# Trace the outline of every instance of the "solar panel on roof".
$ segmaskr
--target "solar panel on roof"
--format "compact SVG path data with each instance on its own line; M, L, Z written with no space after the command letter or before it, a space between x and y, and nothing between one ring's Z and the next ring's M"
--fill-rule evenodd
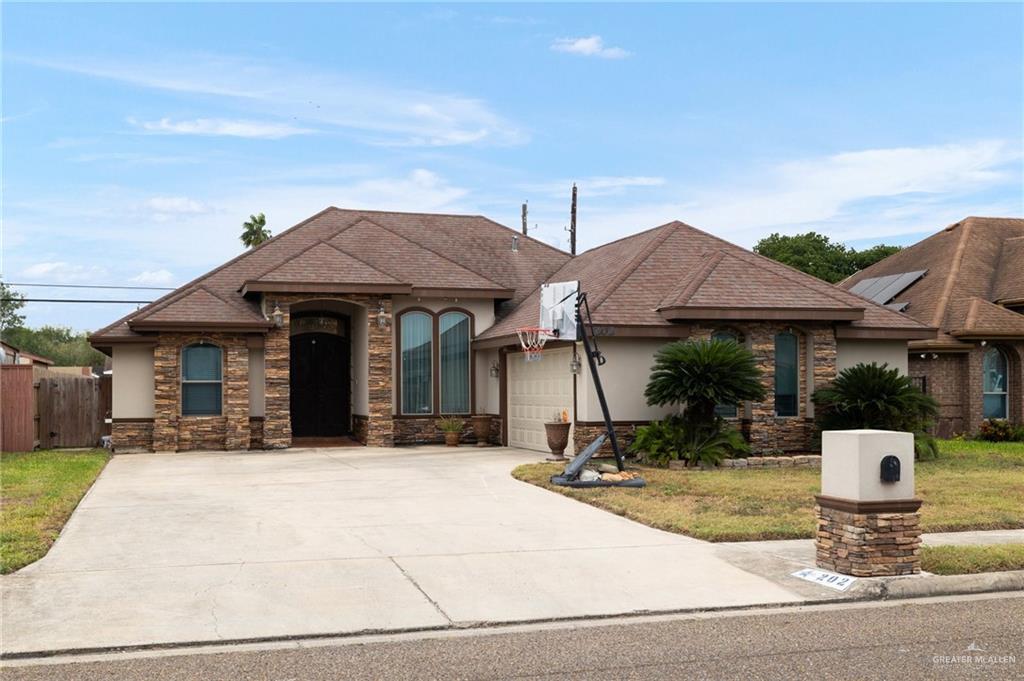
M850 292L879 304L886 304L909 287L919 279L926 274L927 270L902 273L864 279L850 288Z

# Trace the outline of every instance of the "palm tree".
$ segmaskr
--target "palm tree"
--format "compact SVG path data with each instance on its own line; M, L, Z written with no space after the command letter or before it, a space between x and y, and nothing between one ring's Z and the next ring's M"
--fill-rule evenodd
M687 421L696 426L711 426L716 423L715 406L719 404L736 404L748 400L758 401L764 399L766 391L760 379L761 372L752 353L731 339L713 339L694 341L677 341L664 346L655 354L655 362L645 393L649 406L685 404L684 414Z
M938 414L938 403L918 389L909 377L902 375L898 369L873 363L867 364L861 363L842 371L830 386L817 390L812 398L819 410L818 420L824 430L859 428L918 431L926 429Z
M835 430L868 428L912 432L915 436L915 450L917 457L922 459L935 458L938 454L937 442L928 432L939 412L938 402L917 388L909 377L902 375L898 369L873 363L867 364L861 363L843 370L830 386L815 391L812 398L817 408L816 418L821 430Z
M250 219L243 223L243 232L240 237L241 242L247 247L251 248L259 245L271 238L271 232L266 227L266 220L265 216L262 212L256 215L250 215Z

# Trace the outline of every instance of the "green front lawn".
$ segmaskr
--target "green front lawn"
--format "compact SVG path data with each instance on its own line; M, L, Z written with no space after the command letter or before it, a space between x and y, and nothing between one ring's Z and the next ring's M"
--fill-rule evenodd
M68 452L56 450L0 454L0 573L9 573L42 558L56 539L68 518L111 456L106 451L100 450Z
M1002 544L996 545L947 546L922 547L922 570L940 575L969 574L998 571L1024 570L1024 544Z
M810 468L691 470L680 471L637 466L648 484L644 489L614 488L578 489L550 485L548 478L560 470L560 465L540 463L518 466L512 476L657 528L712 541L733 541L812 538L815 530L814 499L820 488L820 470ZM1024 443L995 443L964 441L940 441L941 456L937 461L917 462L915 473L918 496L923 499L921 526L927 532L1024 528Z

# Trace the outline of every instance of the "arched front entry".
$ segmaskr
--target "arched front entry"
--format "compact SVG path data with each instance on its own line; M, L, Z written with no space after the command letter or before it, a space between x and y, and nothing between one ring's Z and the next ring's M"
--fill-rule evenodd
M350 325L348 316L336 315L308 314L292 318L292 333L290 339L290 400L292 437L335 437L351 434L352 416L350 367L351 363Z

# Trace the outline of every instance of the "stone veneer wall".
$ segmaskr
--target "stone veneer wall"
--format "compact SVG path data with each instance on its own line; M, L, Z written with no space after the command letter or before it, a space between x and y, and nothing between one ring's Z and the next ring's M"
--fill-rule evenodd
M601 434L606 432L605 424L598 422L584 422L578 421L574 423L572 441L573 455L577 454ZM637 428L645 424L641 422L612 422L620 448L623 454L627 454L628 449L634 440ZM600 457L614 455L609 438L594 455Z
M155 384L153 438L152 448L157 451L183 451L197 449L222 449L231 450L248 449L250 437L248 387L248 352L247 337L243 334L211 333L160 333L154 352L154 380ZM184 346L201 341L217 345L222 349L222 416L182 416L180 410L181 351Z
M249 448L254 450L259 449L263 449L263 439L264 421L263 417L249 417L250 439L250 443Z
M354 414L352 416L352 434L354 439L365 445L367 440L368 430L368 418L366 415Z
M432 444L444 444L444 433L438 429L437 424L439 417L428 416L426 417L400 417L394 419L394 444L399 445ZM464 428L459 441L463 444L472 444L476 442L471 418L467 415L464 419ZM501 421L499 417L492 416L489 442L493 444L500 443L501 433Z
M808 406L809 400L808 389L807 344L812 343L813 359L813 384L814 391L831 383L837 375L836 362L837 347L834 330L830 324L807 324L799 326L787 324L744 324L743 331L750 334L750 347L762 370L762 382L767 392L766 401L750 403L749 440L754 452L793 451L808 451L814 449L817 429ZM774 392L775 365L774 360L775 346L774 335L790 329L798 338L798 414L791 417L780 417L775 415Z
M920 573L920 540L919 512L881 513L854 513L818 505L815 508L818 524L816 542L817 565L824 569L858 577L889 576Z
M291 445L290 400L290 310L292 304L318 299L338 299L364 305L370 310L367 315L368 371L368 411L364 443L373 446L392 446L394 427L392 415L392 347L393 343L392 304L390 298L358 294L266 294L266 309L269 315L277 305L285 317L281 328L273 328L266 334L265 349L265 409L264 444L265 448L283 448ZM386 325L383 329L378 325L377 302L383 303Z
M153 419L114 419L112 426L112 441L115 451L119 452L130 451L151 451L153 444Z

